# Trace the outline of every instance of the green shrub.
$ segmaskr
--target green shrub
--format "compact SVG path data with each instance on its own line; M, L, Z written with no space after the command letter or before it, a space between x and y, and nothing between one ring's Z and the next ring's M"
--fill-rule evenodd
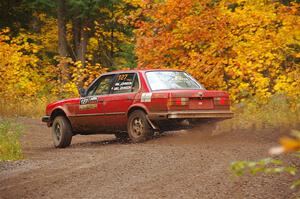
M22 159L23 157L21 148L20 139L22 133L22 129L20 125L15 124L8 120L0 120L0 161L9 160L15 160Z

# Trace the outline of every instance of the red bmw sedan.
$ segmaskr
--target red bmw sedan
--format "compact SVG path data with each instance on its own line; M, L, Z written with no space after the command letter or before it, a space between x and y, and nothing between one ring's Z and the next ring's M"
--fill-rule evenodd
M62 148L69 146L74 135L79 134L85 135L92 134L115 134L118 139L129 139L134 143L141 142L148 139L156 132L178 130L197 125L207 121L212 122L217 122L221 120L232 118L233 114L230 110L230 102L228 93L223 91L217 91L207 90L191 76L184 71L176 70L162 70L153 69L149 70L134 70L110 72L102 75L94 81L86 90L80 89L80 97L63 100L49 104L46 108L46 115L42 117L42 121L47 123L48 127L52 127L52 135L55 147Z

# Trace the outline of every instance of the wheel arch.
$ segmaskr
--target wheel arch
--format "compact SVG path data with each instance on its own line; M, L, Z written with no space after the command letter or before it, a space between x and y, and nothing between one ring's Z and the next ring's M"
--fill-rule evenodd
M135 106L130 107L128 111L127 112L127 119L133 111L137 110L141 110L142 111L147 115L148 113L147 108L143 106L139 105L135 105Z
M62 108L58 108L54 109L51 113L50 118L50 125L51 127L53 122L55 118L55 117L59 116L63 116L70 122L68 118L66 113L65 112Z
M146 114L146 118L148 122L153 130L159 130L159 127L156 125L149 119L148 114L148 110L145 106L141 105L137 105L130 107L127 113L127 118L129 118L130 114L135 111L137 110L141 110L142 111Z

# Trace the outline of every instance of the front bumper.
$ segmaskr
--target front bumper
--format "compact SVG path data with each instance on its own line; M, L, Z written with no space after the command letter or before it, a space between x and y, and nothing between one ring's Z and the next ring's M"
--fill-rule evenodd
M50 116L43 116L42 118L42 122L49 123L50 121Z
M234 113L228 110L202 110L200 111L177 111L163 112L149 113L149 119L151 120L155 120L174 119L228 119L233 118L234 114Z

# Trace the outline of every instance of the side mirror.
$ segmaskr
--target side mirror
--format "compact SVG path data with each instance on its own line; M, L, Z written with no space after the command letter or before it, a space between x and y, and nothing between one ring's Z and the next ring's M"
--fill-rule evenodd
M85 97L86 95L86 90L83 88L79 88L79 93L81 97Z

